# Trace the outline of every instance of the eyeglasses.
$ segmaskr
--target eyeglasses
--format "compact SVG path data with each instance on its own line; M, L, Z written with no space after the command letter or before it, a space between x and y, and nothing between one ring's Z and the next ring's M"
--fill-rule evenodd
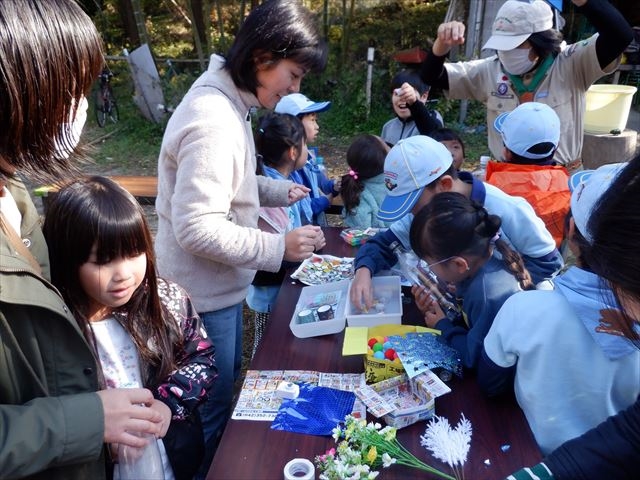
M429 269L432 269L433 266L444 263L456 257L455 255L429 264L423 261L424 265L423 269L424 268Z

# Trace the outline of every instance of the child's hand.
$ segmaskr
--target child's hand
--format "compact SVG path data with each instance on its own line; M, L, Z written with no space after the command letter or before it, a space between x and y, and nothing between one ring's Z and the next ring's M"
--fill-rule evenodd
M373 290L370 270L364 266L356 270L350 289L350 299L353 305L360 310L366 312L373 307Z
M421 285L413 285L411 290L418 308L424 316L426 326L430 328L435 328L435 325L445 316L442 310L436 301L433 300L427 288Z
M293 183L289 190L288 194L289 206L300 200L304 198L309 195L310 189L302 184Z
M161 431L157 436L162 439L165 436L170 424L172 417L172 413L170 409L166 404L159 400L155 399L152 402L149 407L159 413L162 417Z
M400 101L405 103L408 106L413 105L419 98L415 88L411 85L405 81L401 87L396 89L394 92L400 99Z
M341 190L342 184L342 179L340 176L338 179L337 177L334 181L333 191L338 192L342 191Z

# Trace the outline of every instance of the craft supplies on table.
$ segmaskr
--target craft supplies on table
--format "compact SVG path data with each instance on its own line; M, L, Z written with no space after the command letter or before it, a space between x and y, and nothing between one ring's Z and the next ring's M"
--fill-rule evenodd
M314 255L303 261L301 265L291 274L291 277L307 285L319 285L352 278L354 274L353 265L355 259L348 257L337 257L330 255Z
M297 338L306 338L337 333L343 330L345 326L345 312L349 280L341 280L341 281L319 285L309 286L302 288L295 310L290 322L290 329Z

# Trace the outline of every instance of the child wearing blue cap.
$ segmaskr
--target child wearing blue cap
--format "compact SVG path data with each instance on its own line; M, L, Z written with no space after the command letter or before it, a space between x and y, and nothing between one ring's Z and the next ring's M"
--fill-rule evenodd
M328 178L317 163L310 149L307 163L299 171L305 186L311 189L310 194L314 225L328 225L324 213L331 204L334 198L339 195L341 179L333 180ZM275 113L286 113L300 118L304 126L308 145L312 145L316 139L319 132L319 126L317 120L318 113L328 110L331 105L331 101L315 102L300 93L294 93L282 97L275 107Z
M622 169L622 164L604 165L593 171L579 171L571 177L571 215L568 237L571 248L577 259L576 265L553 279L553 289L518 293L508 299L498 313L484 341L484 347L478 368L478 380L485 393L496 394L514 387L516 396L542 452L546 454L568 440L578 436L635 402L640 392L640 350L613 328L621 316L620 307L608 284L588 267L593 237L588 227L591 211Z
M385 160L384 172L388 193L378 213L380 219L394 222L386 232L381 232L360 248L355 260L355 275L351 289L351 300L355 306L371 307L373 302L371 278L376 272L392 267L397 260L390 247L392 243L398 241L406 248L410 248L409 232L413 214L429 202L436 193L447 191L458 192L484 206L488 212L501 217L503 235L523 258L526 267L535 283L547 278L563 266L563 261L554 241L541 219L537 217L533 209L524 199L508 195L494 186L479 181L467 172L458 172L452 163L452 156L445 146L429 137L420 135L402 140L391 149Z

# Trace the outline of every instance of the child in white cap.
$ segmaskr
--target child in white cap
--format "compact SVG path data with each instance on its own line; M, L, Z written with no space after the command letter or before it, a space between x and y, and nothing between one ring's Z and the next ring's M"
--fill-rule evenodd
M314 225L327 225L325 211L331 204L334 198L340 194L340 180L329 179L317 163L313 154L310 149L307 164L299 171L301 175L304 185L311 189L310 194ZM319 126L317 121L318 113L328 110L331 105L331 101L315 102L300 93L292 93L281 98L275 107L275 113L286 113L300 118L304 126L308 145L313 145L319 132Z
M554 156L560 140L560 119L554 110L546 104L535 102L528 102L518 106L515 110L499 115L494 123L495 130L500 134L504 146L502 159L507 163L490 163L487 170L486 181L511 195L523 197L529 202L554 238L559 248L564 238L564 226L569 207L570 195L568 185L568 174L565 168L555 166Z
M498 313L484 341L484 348L478 368L478 380L485 393L496 394L514 387L517 400L523 410L538 444L545 455L570 439L578 436L636 401L640 392L640 350L611 327L621 315L615 296L605 281L590 270L587 259L593 238L587 226L594 206L622 169L620 164L604 165L593 171L579 171L571 177L570 184L572 190L569 241L578 263L553 280L554 289L518 293L508 299ZM553 478L544 476L523 478Z
M526 267L535 283L547 278L564 265L553 239L541 219L537 217L532 207L524 199L508 195L494 186L479 181L467 172L458 172L452 163L452 156L445 146L430 137L420 135L401 140L391 149L385 160L384 172L388 193L379 210L378 217L382 220L394 222L386 232L381 232L360 248L355 260L355 275L351 289L351 301L357 306L371 307L373 302L371 278L378 271L388 269L395 264L396 259L390 247L393 242L400 242L406 249L410 248L409 234L412 218L437 193L447 191L458 192L485 207L489 213L500 216L502 220L502 232L511 244L523 257Z
M562 130L555 160L570 170L580 167L583 141L583 117L585 109L585 93L592 83L606 74L615 71L620 55L633 39L633 31L622 15L606 0L570 0L599 33L562 49L562 35L553 25L553 12L548 3L542 0L523 1L507 0L498 11L492 27L492 35L482 48L496 50L497 55L477 60L444 63L452 46L464 44L465 38L465 25L457 21L443 23L438 28L437 37L421 68L422 79L433 87L445 90L448 97L454 99L475 99L485 104L487 109L487 125L492 125L500 113L514 110L519 104L535 101L550 105L560 117ZM489 147L494 158L501 158L502 143L499 135L494 129L488 128Z
M559 144L561 127L559 118L555 111L547 105L539 102L526 102L510 112L504 112L497 117L494 123L494 128L501 136L504 146L503 155L501 159L507 162L524 165L555 165L556 163L553 158Z

